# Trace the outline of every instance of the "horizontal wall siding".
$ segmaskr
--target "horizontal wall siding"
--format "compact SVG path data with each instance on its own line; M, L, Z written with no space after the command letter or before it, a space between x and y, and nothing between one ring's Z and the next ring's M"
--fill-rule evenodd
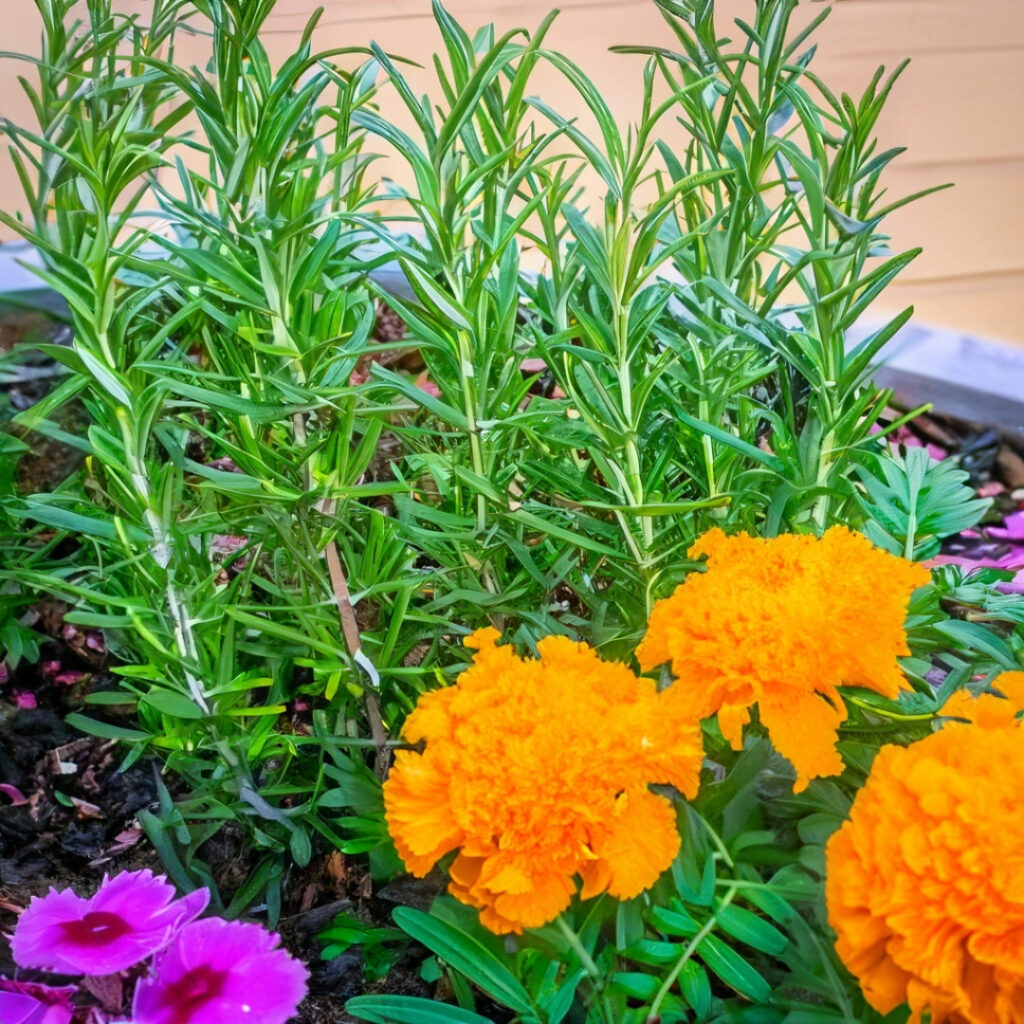
M1024 0L838 0L820 33L815 68L833 90L858 94L878 64L893 68L906 56L912 59L878 127L882 146L908 146L888 179L893 196L952 181L957 186L896 213L888 225L895 247L923 246L925 251L883 301L891 309L912 303L923 321L1024 344L1024 122ZM609 46L625 43L673 44L673 39L651 0L561 0L562 12L547 40L577 60L600 87L616 115L626 121L636 113L641 59L608 54ZM326 7L315 38L322 48L378 42L386 49L425 63L439 43L427 0L280 0L268 24L267 43L276 59L286 56L313 9ZM500 29L535 26L549 10L549 0L448 0L448 9L469 28L493 20ZM38 26L32 0L3 0L9 29L4 48L31 51L37 48ZM18 121L29 115L14 78L28 67L7 60L0 64L0 114ZM560 109L572 112L572 97L555 72L544 68L534 87ZM19 206L17 184L8 162L0 162L0 202L7 210ZM723 16L750 16L754 0L718 0ZM802 4L800 17L807 20L822 10L819 3ZM145 10L144 0L124 0L124 10ZM404 124L402 112L385 101L385 111Z

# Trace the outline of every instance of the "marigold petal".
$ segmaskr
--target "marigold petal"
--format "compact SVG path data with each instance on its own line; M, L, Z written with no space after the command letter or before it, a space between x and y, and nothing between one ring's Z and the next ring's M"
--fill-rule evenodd
M1004 695L984 694L974 697L966 690L961 689L950 696L940 712L945 717L962 719L986 727L1017 727L1020 723L1019 714L1024 708L1024 672L1006 672L997 677L992 687Z
M517 933L529 928L538 928L551 921L569 907L576 885L571 877L553 871L545 873L535 873L528 889L522 892L498 894L493 902L493 914L512 926L511 930Z
M500 631L493 627L483 627L475 631L465 638L463 642L465 647L482 652L490 648L496 647L501 636Z
M646 790L624 792L616 802L614 817L608 823L608 831L594 843L594 852L608 871L607 892L620 899L630 899L651 886L671 864L679 850L680 840L674 809L669 801ZM600 869L587 866L591 880Z
M655 605L649 620L647 632L636 649L636 658L642 670L647 672L671 660L671 650L669 640L669 633L674 610L667 599Z
M1017 712L1024 710L1024 671L1003 672L993 683L994 688L1000 691Z
M564 637L548 637L538 642L538 658L520 658L512 647L496 644L497 631L484 629L467 640L478 652L453 687L423 697L405 733L425 740L425 751L401 750L385 788L385 811L396 849L412 872L423 875L445 852L461 850L451 869L451 893L479 910L484 925L498 931L517 931L545 923L565 908L582 876L588 895L613 883L633 894L658 877L668 844L679 845L669 802L648 793L649 784L669 784L692 796L696 794L703 755L701 731L689 708L671 691L659 692L652 680L639 678L628 666L602 660L592 648ZM616 797L627 792L641 810L649 800L659 810L636 816L638 834L651 829L650 849L632 850L621 836L606 871L596 865L595 837L605 836L615 818Z
M911 592L929 580L927 569L874 547L866 537L838 525L821 536L785 534L770 539L741 534L729 536L716 527L697 540L688 551L692 558L706 556L706 572L692 572L671 596L656 603L636 656L645 670L669 661L676 678L679 700L696 719L718 713L723 735L735 746L742 744L742 708L769 703L798 722L792 727L810 735L825 713L806 696L820 693L838 707L841 685L856 685L895 698L907 684L897 659L908 652L904 620ZM814 775L840 771L838 756L813 752ZM816 712L802 728L798 720L801 707Z
M576 887L572 877L572 868L553 860L544 861L522 855L499 851L487 858L468 858L460 855L453 864L449 890L457 899L480 910L482 923L491 930L520 933L527 928L539 927L554 918L568 906Z
M580 899L587 900L594 897L608 890L612 877L611 865L608 860L601 858L595 858L584 863L578 872L583 883L580 892Z
M890 1013L906 1001L907 989L911 976L890 959L882 959L870 974L869 979L862 984L864 994L871 1006L885 1014Z
M760 720L767 730L775 749L792 763L798 775L793 792L802 792L812 778L840 774L843 770L843 762L836 748L839 724L846 718L845 707L838 709L822 697L812 693L797 692L784 699L776 698L762 700L759 706Z
M857 795L848 820L826 845L826 901L840 959L858 977L868 1002L884 1014L904 1002L911 1006L913 1021L929 1018L936 1024L1020 1024L1024 1005L1024 825L1019 810L1024 797L1024 728L1010 715L1015 703L988 694L975 699L964 693L949 702L943 713L981 724L948 721L941 730L907 747L885 746L877 756L866 784Z
M473 887L478 883L482 869L487 858L480 856L470 856L462 852L453 861L449 870L450 877L453 883L468 889Z
M741 750L743 746L743 728L750 721L749 708L743 704L723 704L719 710L717 716L719 727L724 739L729 742L734 750Z
M444 738L450 736L455 724L453 709L457 694L451 687L434 691L423 695L412 713L407 717L402 730L402 736L405 741L412 744L427 740Z
M411 872L420 877L425 876L439 859L462 843L465 835L453 813L449 798L450 782L448 775L440 766L437 758L404 750L398 752L383 788L386 815L397 850Z
M953 694L946 702L942 709L942 716L960 719L988 728L1011 727L1016 725L1017 708L1008 700L991 694L984 694L974 697L967 691L962 690Z
M968 941L968 950L973 957L980 962L1012 971L1024 978L1024 924L1001 934L977 933L971 936Z

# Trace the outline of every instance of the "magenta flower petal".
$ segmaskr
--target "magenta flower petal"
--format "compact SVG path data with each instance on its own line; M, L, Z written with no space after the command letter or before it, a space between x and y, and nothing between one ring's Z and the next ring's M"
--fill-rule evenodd
M998 558L986 557L973 558L967 555L951 554L939 555L923 564L930 567L934 565L947 564L959 565L968 570L972 570L980 568L994 568L1018 570L1024 568L1024 550L1015 549Z
M202 913L208 903L209 893L203 888L181 899L175 899L175 890L164 878L155 876L147 869L106 878L96 894L89 898L80 897L71 890L51 891L46 896L34 898L19 919L11 944L13 958L20 966L69 974L103 975L118 972L139 963L167 946L177 931Z
M72 998L77 990L73 987L53 987L35 983L19 982L0 977L0 1023L5 1024L70 1024L73 1012Z
M1006 516L1003 527L992 526L987 528L988 534L995 538L1016 541L1024 541L1024 512L1015 512Z
M24 795L16 786L9 784L0 784L0 793L10 799L11 805L16 807L24 805L28 803L27 799Z
M278 946L279 937L258 925L211 918L189 924L178 932L170 946L155 961L152 975L138 982L133 1003L133 1020L139 1024L284 1024L293 1016L306 993L308 974L303 966Z

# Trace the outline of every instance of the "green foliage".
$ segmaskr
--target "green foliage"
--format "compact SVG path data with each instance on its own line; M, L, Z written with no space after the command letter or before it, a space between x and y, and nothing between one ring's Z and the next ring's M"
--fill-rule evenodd
M976 525L991 505L991 499L980 499L967 483L968 475L951 460L933 461L925 447L908 447L903 454L889 454L873 459L870 470L863 466L859 473L866 495L858 499L867 517L863 530L876 545L898 555L915 560L931 558L939 552L941 540Z
M14 419L17 427L54 435L56 411L74 397L86 407L85 468L47 493L22 495L9 486L1 511L38 554L6 560L2 572L15 604L44 594L73 606L67 620L104 630L121 684L118 702L135 708L137 728L126 729L85 714L73 719L80 728L132 742L131 760L153 746L188 783L194 794L149 831L174 837L186 877L209 881L194 853L227 821L243 825L258 854L255 876L280 878L288 861L308 862L316 834L341 844L335 810L317 807L333 760L366 732L362 699L366 680L341 636L336 590L322 556L331 544L346 550L353 589L372 592L374 608L402 607L417 584L406 572L413 557L374 510L359 504L365 475L384 424L383 414L363 414L348 381L373 322L373 303L349 257L355 238L341 232L338 214L362 202L365 162L351 116L372 94L372 75L340 69L310 47L311 22L297 51L275 74L258 37L271 5L154 3L147 24L115 13L108 0L89 3L87 23L74 22L70 0L39 0L47 51L36 65L40 86L22 82L33 100L39 130L4 125L27 191L29 220L0 216L44 254L41 278L68 301L74 344L45 348L66 369L64 380L49 396ZM194 29L210 32L211 60L205 70L180 68L174 61L175 32ZM400 664L412 642L385 631L372 654ZM289 710L295 700L318 704L313 732L294 733Z
M2 125L26 194L25 217L0 216L43 254L42 281L67 301L74 342L43 348L61 367L59 383L44 400L10 418L19 431L76 445L85 463L42 493L21 493L15 472L0 472L0 635L9 665L39 653L18 616L38 598L66 602L68 622L104 632L118 689L90 694L71 724L125 744L128 762L155 751L184 786L139 818L177 885L207 885L227 917L259 901L277 918L288 871L330 846L368 859L375 879L400 869L384 825L380 784L405 716L425 689L455 678L464 632L490 623L526 646L552 631L588 639L613 656L630 657L653 603L693 568L685 552L704 529L820 532L835 522L863 527L879 545L919 558L982 514L957 469L880 451L872 429L890 397L869 383L870 364L911 310L851 350L844 335L916 254L889 251L884 218L913 198L890 200L881 181L899 150L878 151L873 128L897 76L878 71L859 98L833 95L811 68L816 23L794 30L797 0L751 0L749 20L724 27L711 0L658 0L674 45L628 50L646 56L634 121L619 122L583 69L547 45L547 30L468 33L434 3L442 44L421 98L414 70L374 45L316 53L311 18L294 53L275 69L260 38L274 0L153 0L145 20L91 0L80 23L72 0L36 0L45 34L28 92L36 125ZM997 575L963 577L951 569L914 597L906 669L915 689L896 702L853 692L843 744L848 776L792 797L785 767L757 736L737 755L709 734L711 775L693 806L679 805L683 852L655 890L625 904L597 899L505 949L467 910L443 899L431 915L400 908L395 923L436 957L459 1007L396 996L360 996L348 1010L366 1021L483 1022L477 991L531 1024L669 1021L858 1022L875 1020L835 961L821 905L822 844L840 820L879 743L923 735L949 692L1021 661L1020 612L996 591ZM360 944L372 976L388 969L399 934L343 920L324 935L334 951ZM234 892L218 891L205 846L218 832L243 844L250 873ZM541 63L561 77L594 130L532 94ZM410 331L401 343L375 340L375 319L385 298ZM377 150L405 163L411 188L369 176ZM175 60L178 31L209 40L200 68ZM386 361L396 348L420 352L430 388ZM404 104L409 132L382 116L375 102L384 89ZM59 418L78 401L87 424L77 436ZM398 267L406 286L386 289L381 271ZM1 451L16 456L25 445L9 436ZM107 718L115 703L132 718Z
M488 1018L456 1006L433 1002L415 997L382 995L378 996L360 996L348 1001L346 1010L357 1018L377 1024L493 1024Z
M853 1024L883 1020L866 1005L838 962L829 942L822 892L823 844L845 817L854 788L863 781L862 769L852 767L840 781L816 781L803 795L792 796L789 770L763 737L750 741L742 752L714 748L711 760L721 773L719 782L708 776L695 803L679 807L682 848L673 866L652 890L626 903L602 897L575 906L555 923L503 942L479 926L475 913L443 896L429 915L405 907L395 911L395 922L436 956L449 972L461 975L524 1024L559 1024L564 1020L609 1024L644 1024L653 1020L684 1022L766 1021L842 1021ZM440 1004L423 999L402 1001L400 1019L417 1024L447 1019ZM361 1020L384 1020L393 1007L392 996L351 999L346 1009ZM480 1013L467 988L462 1011Z
M380 234L409 278L410 296L393 300L427 363L438 398L378 368L370 393L400 395L420 412L395 426L416 500L395 500L407 538L442 567L428 608L466 626L487 619L531 639L550 631L588 635L619 650L642 629L653 598L677 583L691 539L711 525L767 531L814 529L860 516L851 472L876 447L869 431L886 400L865 381L869 362L909 315L907 311L856 349L846 350L845 331L914 254L886 255L880 223L900 202L882 205L878 180L896 151L877 154L871 132L895 76L875 76L859 103L833 97L809 71L808 29L784 44L795 5L787 0L762 0L752 24L738 23L739 43L724 38L709 0L687 5L659 4L681 50L650 49L636 124L620 125L581 68L543 46L548 21L532 37L483 31L472 39L435 4L446 53L435 65L444 101L436 107L419 98L403 70L377 54L417 128L414 137L369 112L356 118L407 163L417 186L414 195L392 188L405 234ZM541 61L554 65L598 127L594 137L540 99L524 100L530 76ZM584 171L598 175L600 202L587 211L580 183ZM682 148L657 138L671 116L686 130ZM539 273L523 264L528 249L544 260Z
M362 960L364 977L370 982L385 976L404 954L407 943L405 933L396 928L382 928L368 927L351 914L341 913L334 918L329 927L319 934L320 941L326 944L321 954L322 960L329 960L357 946Z

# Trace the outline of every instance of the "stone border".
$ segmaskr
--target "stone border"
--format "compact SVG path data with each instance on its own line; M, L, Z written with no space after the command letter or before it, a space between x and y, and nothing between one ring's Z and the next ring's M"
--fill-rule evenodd
M879 385L894 389L902 404L910 407L930 402L937 412L999 429L1024 445L1024 346L1016 346L912 321L900 330L884 349L884 360L873 375ZM855 343L882 325L882 321L866 322L848 334L848 343Z

